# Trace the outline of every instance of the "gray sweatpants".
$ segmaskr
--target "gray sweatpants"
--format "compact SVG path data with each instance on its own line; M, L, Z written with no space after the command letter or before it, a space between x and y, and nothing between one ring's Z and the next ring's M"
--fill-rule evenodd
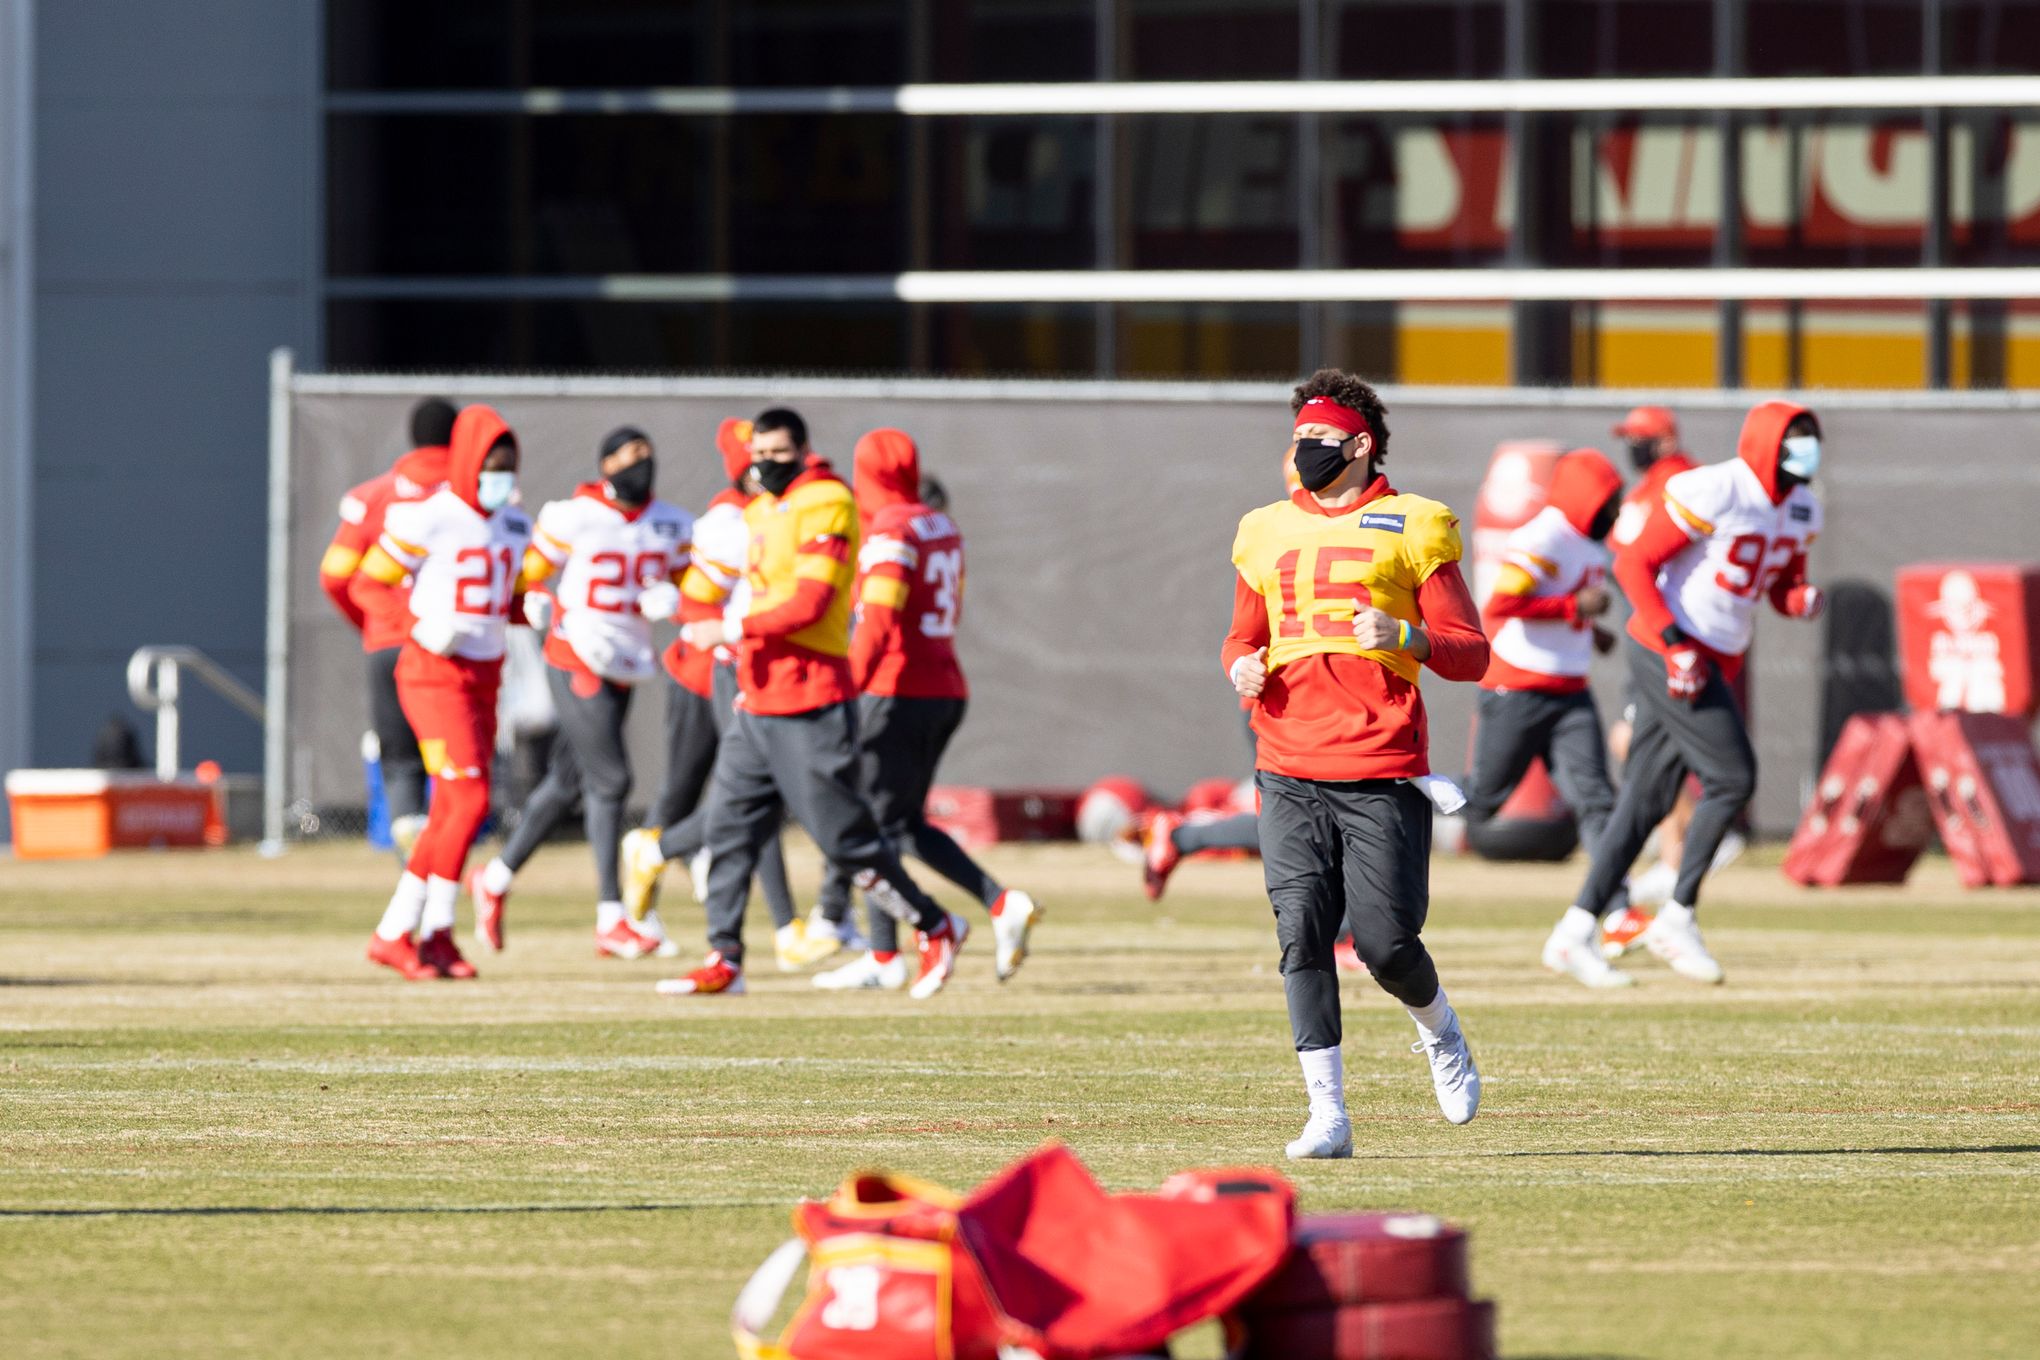
M738 710L719 747L709 798L707 843L711 856L706 909L710 946L734 964L742 962L742 931L751 878L763 847L777 837L787 810L807 831L827 860L850 869L858 885L884 905L909 917L923 932L940 928L946 913L906 874L860 789L854 706L846 701L796 715L769 716Z
M1592 847L1593 863L1575 904L1601 915L1613 906L1626 873L1655 826L1669 813L1689 772L1697 776L1703 789L1686 833L1682 862L1671 900L1695 907L1703 878L1723 838L1754 792L1756 761L1746 726L1729 684L1710 663L1703 691L1689 704L1673 699L1667 691L1664 657L1626 637L1625 657L1637 695L1637 707L1621 792L1602 834Z
M689 860L705 846L709 817L714 794L713 766L722 738L734 721L736 699L740 688L734 664L717 664L713 670L712 697L706 708L715 733L704 778L705 787L696 792L691 811L677 822L666 822L660 840L661 853L668 860ZM757 880L775 928L790 924L795 914L780 838L775 834L763 846L757 859ZM679 758L670 746L678 734L669 709L669 761Z
M576 693L570 673L549 665L546 675L561 726L543 779L527 799L517 826L500 855L512 872L520 869L572 805L575 788L581 793L585 831L596 865L599 902L620 901L618 862L624 807L631 785L631 772L623 734L633 687L605 682L591 695Z
M1477 697L1478 718L1466 812L1468 844L1480 855L1501 857L1487 832L1495 814L1520 783L1533 760L1541 758L1578 825L1580 841L1590 852L1600 837L1615 804L1608 771L1606 745L1595 703L1590 691L1561 695L1522 690L1482 690Z
M1428 1006L1440 990L1435 966L1419 936L1428 912L1432 804L1415 788L1402 780L1315 781L1261 771L1256 778L1261 793L1260 838L1266 885L1275 916L1285 993L1296 1048L1300 1051L1337 1047L1343 1039L1340 998L1333 948L1342 926L1350 928L1355 949L1381 987L1407 1006Z

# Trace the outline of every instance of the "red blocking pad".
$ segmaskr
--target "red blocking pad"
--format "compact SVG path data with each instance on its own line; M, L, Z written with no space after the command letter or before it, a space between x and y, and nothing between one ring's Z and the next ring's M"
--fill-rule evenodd
M1330 1307L1467 1295L1468 1285L1466 1233L1430 1215L1413 1213L1350 1213L1304 1216L1296 1225L1291 1252L1277 1271L1241 1307L1253 1311Z
M1933 820L1906 721L1897 714L1857 714L1843 728L1790 843L1782 867L1787 878L1808 886L1903 882L1934 834Z
M1234 1353L1242 1360L1495 1360L1495 1309L1492 1302L1445 1298L1426 1300L1241 1315L1236 1321L1243 1338Z
M1965 886L2006 885L2040 882L2040 763L2023 720L2002 715L1970 713L1922 713L1910 719L1915 751L1933 808L1936 826Z

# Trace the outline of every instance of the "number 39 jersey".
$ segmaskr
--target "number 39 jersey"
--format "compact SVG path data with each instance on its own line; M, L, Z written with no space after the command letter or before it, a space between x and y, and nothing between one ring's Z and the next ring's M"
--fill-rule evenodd
M865 609L877 605L897 611L897 627L886 631L863 685L865 694L914 698L968 698L968 688L953 644L961 618L965 578L963 537L948 515L918 503L889 505L875 516L858 560L863 580L859 595Z
M450 621L456 636L452 654L473 661L498 661L505 651L505 632L524 552L531 540L531 520L513 505L486 516L449 489L442 489L424 500L391 504L385 515L380 548L413 576L408 605L413 618Z
M540 509L532 548L559 574L554 586L557 608L547 646L548 657L569 670L575 657L562 655L563 649L575 653L588 667L621 682L649 677L655 665L650 624L638 611L638 596L646 585L678 578L689 561L693 524L691 512L656 499L635 510L617 505L604 494L598 482L580 486L572 497L547 503Z
M1756 603L1799 554L1804 553L1821 531L1822 506L1807 487L1799 484L1775 505L1753 469L1741 457L1679 473L1665 484L1664 499L1669 518L1695 542L1660 569L1657 584L1676 623L1686 634L1722 656L1742 656L1752 641Z

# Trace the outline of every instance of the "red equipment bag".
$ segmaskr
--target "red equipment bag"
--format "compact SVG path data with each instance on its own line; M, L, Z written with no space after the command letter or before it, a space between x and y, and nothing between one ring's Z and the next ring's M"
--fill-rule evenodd
M1304 1216L1297 1224L1290 1255L1272 1277L1248 1298L1241 1310L1312 1309L1440 1297L1465 1297L1468 1291L1467 1240L1465 1232L1431 1215L1410 1213L1351 1213Z
M828 1201L803 1201L793 1217L800 1237L775 1251L740 1295L732 1319L738 1354L748 1360L996 1360L1000 1346L1026 1347L1047 1360L1080 1360L1152 1350L1175 1332L1232 1308L1277 1267L1288 1249L1294 1192L1278 1175L1259 1170L1187 1172L1172 1178L1157 1195L1107 1195L1066 1147L1050 1143L965 1198L909 1178L869 1172L849 1179ZM775 1344L760 1338L805 1255L811 1258L808 1295Z
M1915 750L1941 836L1964 886L2005 885L2040 882L2040 764L2023 720L1999 714L1948 712L1914 715L1910 721Z
M1422 1300L1315 1309L1243 1314L1234 1319L1229 1360L1495 1360L1495 1310L1492 1302L1443 1297Z
M1907 722L1898 714L1854 714L1844 726L1784 857L1783 871L1788 878L1807 886L1903 882L1933 835L1933 822Z

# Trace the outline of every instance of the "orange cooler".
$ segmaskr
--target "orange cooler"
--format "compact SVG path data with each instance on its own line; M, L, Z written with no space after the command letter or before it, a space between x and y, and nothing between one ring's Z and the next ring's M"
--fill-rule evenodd
M146 772L86 770L18 770L8 773L4 782L12 819L14 854L23 859L96 857L121 848L191 847L224 844L225 832L215 786L188 777L165 782Z

